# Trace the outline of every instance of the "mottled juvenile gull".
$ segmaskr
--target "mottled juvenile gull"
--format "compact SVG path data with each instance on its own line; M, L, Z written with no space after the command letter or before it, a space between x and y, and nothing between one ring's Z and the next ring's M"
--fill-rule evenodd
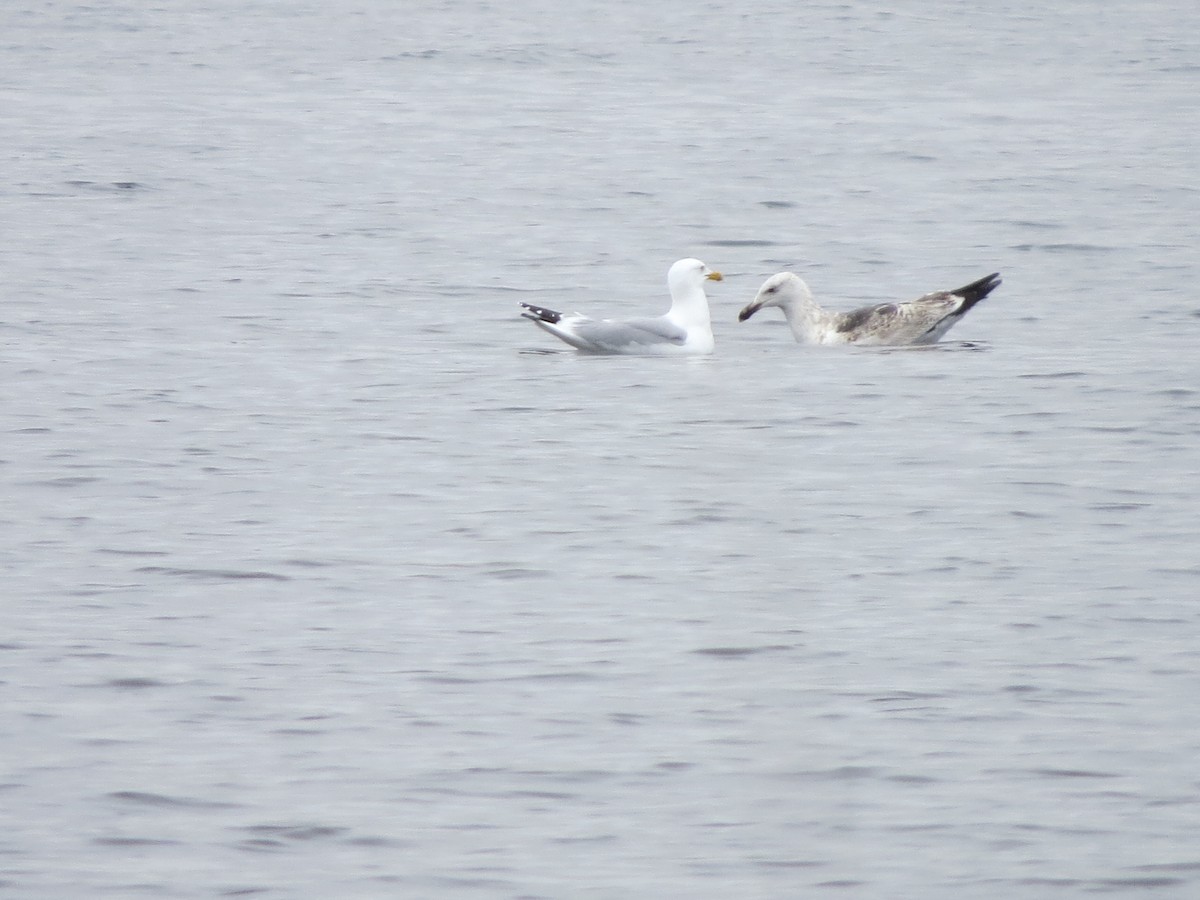
M722 281L722 275L699 260L689 258L677 261L670 267L667 277L672 303L670 310L663 316L608 320L598 320L577 314L569 315L527 303L520 303L526 311L521 315L581 352L604 354L707 354L713 352L714 344L708 303L704 288L704 280Z
M975 305L982 300L1001 283L998 272L954 290L933 292L908 302L878 304L843 313L827 311L817 304L805 282L793 273L782 272L768 278L753 301L739 312L739 321L745 321L762 308L773 306L781 308L797 341L804 344L855 344L867 346L895 346L935 343Z

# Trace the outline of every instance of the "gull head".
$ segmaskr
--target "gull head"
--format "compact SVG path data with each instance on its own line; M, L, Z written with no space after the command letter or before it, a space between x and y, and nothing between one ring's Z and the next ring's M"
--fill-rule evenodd
M795 274L788 272L781 272L770 277L763 283L754 300L739 312L738 321L745 321L761 309L774 306L787 310L792 304L812 299L806 284Z
M667 280L673 296L678 291L685 291L698 287L703 287L704 280L723 281L722 273L711 269L699 259L687 258L676 262L669 268Z

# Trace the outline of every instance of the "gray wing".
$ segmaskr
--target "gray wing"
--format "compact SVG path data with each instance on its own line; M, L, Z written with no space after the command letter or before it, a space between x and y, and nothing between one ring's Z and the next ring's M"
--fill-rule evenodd
M940 291L925 295L911 302L896 304L882 304L858 309L839 315L836 329L848 342L868 344L910 344L936 340L945 329L940 326L957 313L963 304L963 299L948 292Z
M581 322L571 329L578 337L586 341L599 351L616 351L645 346L668 344L681 346L687 342L687 331L662 317L647 317L621 320L604 320Z

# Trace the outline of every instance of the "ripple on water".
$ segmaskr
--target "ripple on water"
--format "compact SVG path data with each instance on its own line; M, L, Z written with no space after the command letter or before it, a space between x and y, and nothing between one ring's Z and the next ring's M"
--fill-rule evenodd
M236 581L259 580L286 582L293 580L290 576L265 571L199 568L189 568L154 566L136 568L139 573L164 575L202 581Z

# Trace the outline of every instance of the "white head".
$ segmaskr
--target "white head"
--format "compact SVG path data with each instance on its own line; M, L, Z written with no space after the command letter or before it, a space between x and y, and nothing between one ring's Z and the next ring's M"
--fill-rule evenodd
M753 301L741 310L738 317L739 321L745 321L762 308L775 306L781 308L789 317L794 305L812 303L812 296L806 284L795 274L788 272L781 272L770 277L764 282Z
M667 277L668 285L673 297L679 292L685 292L698 287L702 289L704 280L722 281L723 277L720 272L712 270L700 260L692 258L687 258L676 261L670 268Z

